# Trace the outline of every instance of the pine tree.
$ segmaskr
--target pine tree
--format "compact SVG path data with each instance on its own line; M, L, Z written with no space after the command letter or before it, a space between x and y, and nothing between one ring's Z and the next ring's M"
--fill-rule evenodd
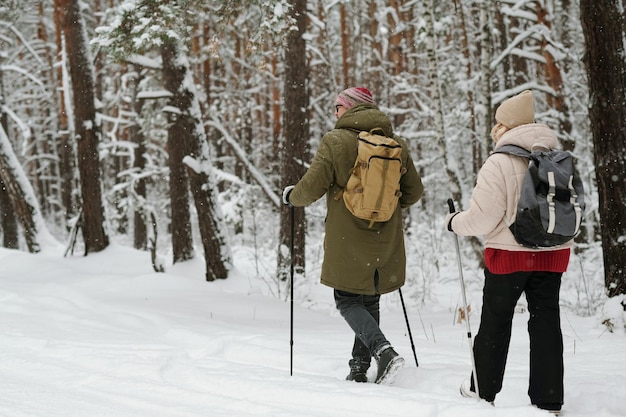
M581 0L580 4L582 25L585 37L586 49L584 60L588 75L590 104L589 113L595 152L594 153L595 169L598 188L606 288L609 296L626 295L626 214L626 65L624 43L624 20L623 9L617 0L607 0L600 2L593 0Z

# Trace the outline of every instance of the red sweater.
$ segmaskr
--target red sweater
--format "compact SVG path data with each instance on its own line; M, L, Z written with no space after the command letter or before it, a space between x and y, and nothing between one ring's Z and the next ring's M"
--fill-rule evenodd
M484 252L485 264L489 271L495 274L506 274L524 271L566 272L571 252L569 248L550 251L509 251L500 249L486 248Z

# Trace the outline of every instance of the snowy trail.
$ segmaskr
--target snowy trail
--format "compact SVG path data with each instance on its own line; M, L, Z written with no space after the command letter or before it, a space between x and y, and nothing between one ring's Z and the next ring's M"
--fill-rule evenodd
M237 276L216 285L203 282L201 274L178 273L152 274L143 255L129 249L113 248L93 257L65 259L57 256L33 255L0 249L0 417L120 417L273 416L350 417L374 416L461 417L493 416L546 417L547 413L529 406L526 394L527 356L526 314L517 314L504 388L494 407L458 396L458 386L469 374L469 355L464 325L454 323L452 311L440 308L420 311L420 320L414 317L417 307L408 306L420 368L415 367L401 308L383 311L383 326L391 341L408 362L393 387L345 382L351 337L344 321L331 309L310 310L295 304L294 375L289 375L289 304L264 295L246 295ZM625 352L624 335L604 332L597 319L568 315L563 319L566 369L566 416L622 417L626 415ZM477 318L472 315L472 328L477 329Z

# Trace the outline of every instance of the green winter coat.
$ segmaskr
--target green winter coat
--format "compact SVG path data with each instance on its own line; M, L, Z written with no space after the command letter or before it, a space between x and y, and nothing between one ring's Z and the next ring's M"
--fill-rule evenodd
M350 109L338 119L333 130L324 135L313 161L305 174L290 193L289 200L295 206L307 206L326 194L327 210L325 226L324 257L320 282L335 289L358 294L384 294L399 288L405 283L406 256L405 252L401 208L406 208L419 200L423 192L421 179L415 168L404 139L395 137L402 146L402 164L406 171L401 180L400 187L402 193L397 210L388 222L376 223L369 229L369 221L357 218L348 211L339 193L345 188L357 155L357 131L368 131L376 127L382 128L387 135L393 137L393 132L390 120L373 105L359 105ZM376 269L379 277L377 285L374 278Z

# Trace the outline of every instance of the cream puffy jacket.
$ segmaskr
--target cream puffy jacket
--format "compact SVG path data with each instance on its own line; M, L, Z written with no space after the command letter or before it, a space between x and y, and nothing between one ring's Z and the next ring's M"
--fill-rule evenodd
M515 219L517 205L520 195L521 188L528 166L528 158L502 153L493 153L485 162L477 176L477 182L472 194L469 209L459 213L452 218L451 227L456 234L464 236L484 236L484 247L514 251L528 251L555 250L571 246L571 241L559 247L536 249L526 248L517 243L509 228ZM533 123L522 125L508 131L502 135L496 144L495 149L507 144L520 146L530 151L536 143L553 149L559 147L559 142L554 132L545 125Z

